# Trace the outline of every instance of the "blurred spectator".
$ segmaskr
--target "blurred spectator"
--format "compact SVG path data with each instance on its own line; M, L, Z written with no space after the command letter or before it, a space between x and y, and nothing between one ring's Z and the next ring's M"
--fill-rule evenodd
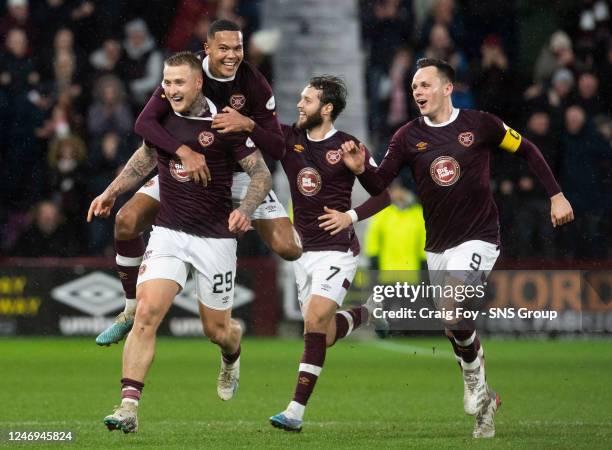
M126 52L125 64L126 76L130 92L138 109L144 105L161 80L163 67L163 57L148 29L146 23L141 19L134 19L127 24L125 28L126 36L124 43L124 48Z
M193 24L192 32L185 46L186 50L196 53L202 51L204 47L204 44L207 40L207 34L211 23L211 19L206 15L201 15L195 24ZM249 58L250 62L253 62L253 52L249 52Z
M7 14L0 19L0 40L4 41L9 31L14 28L18 28L24 30L31 41L34 43L36 42L37 31L31 18L28 0L7 0Z
M91 137L94 139L100 139L103 134L111 132L120 136L123 140L128 141L132 133L134 118L130 107L126 100L126 94L123 86L120 80L116 77L112 75L106 75L98 80L95 86L95 101L90 107L88 112L87 127Z
M194 51L194 45L198 45L197 50L202 50L202 45L206 40L206 34L201 34L203 30L205 23L214 20L216 8L216 4L212 2L205 2L194 0L181 0L178 4L172 25L165 39L166 46L170 51L175 52L186 50ZM199 36L203 38L199 43L195 42Z
M93 198L101 193L113 180L119 172L122 167L122 163L127 159L128 148L118 135L109 131L101 139L97 140L95 145L92 150L91 155L88 161L88 189L89 198ZM99 255L110 254L109 250L112 250L113 236L113 228L114 224L112 220L96 220L88 224L89 246L89 253Z
M411 87L414 63L413 54L411 48L399 48L394 56L388 73L381 82L379 95L377 99L373 99L370 101L381 101L380 109L386 112L384 125L378 130L374 130L381 134L378 137L384 142L401 126L410 119L419 116L413 100ZM381 154L374 155L381 159L386 149L386 147Z
M123 52L120 41L114 37L110 37L105 39L102 46L90 54L89 62L92 67L94 72L93 76L94 82L100 77L106 75L113 75L123 80L124 75L124 71L120 64L123 56Z
M605 107L599 94L599 81L596 75L590 72L581 73L578 79L576 94L575 98L573 102L581 106L586 113L589 119L601 114L605 114L607 112Z
M388 71L394 55L398 48L411 44L413 31L413 20L408 10L402 6L399 0L376 0L367 5L363 27L363 35L368 47L368 68L367 73L368 97L373 100L369 106L370 130L378 130L384 123L384 112L380 103L376 101L380 95L381 83Z
M84 220L86 211L87 193L86 185L87 179L85 162L87 157L86 144L79 138L74 135L62 138L56 138L50 143L48 156L49 172L48 178L53 199L63 210L73 234L79 238L78 243L86 243L83 232Z
M468 63L464 53L456 47L446 25L436 24L430 30L428 42L421 55L417 56L417 61L420 57L433 58L437 58L444 59L452 65L456 72L456 78L459 80L467 80Z
M16 256L35 257L56 257L75 256L77 253L75 246L75 237L70 235L68 230L64 227L64 219L59 208L51 201L46 200L38 203L35 207L33 214L33 222L29 228L20 236L14 248L13 253Z
M482 42L480 68L474 72L474 91L478 108L504 118L509 123L517 123L519 119L518 114L520 110L518 102L521 100L516 96L507 94L517 90L517 75L509 65L508 58L502 46L501 39L496 35L490 35Z
M575 9L572 13L571 17L575 18L574 27L574 40L577 54L587 67L591 68L593 64L593 60L596 47L599 43L606 40L610 35L610 11L608 2L604 0L582 0L576 4Z
M278 47L281 36L279 30L260 30L252 34L249 46L249 63L257 67L257 68L272 85L274 81L272 58Z
M540 83L545 82L551 78L556 70L560 68L575 69L575 58L571 38L563 31L559 30L552 34L548 45L543 46L535 64L534 79L535 83Z
M0 84L8 88L12 95L25 93L30 88L38 83L40 79L40 75L35 68L35 62L29 55L27 34L22 29L14 28L8 32L5 43L5 51L0 54Z
M388 271L419 271L425 259L425 227L421 205L417 201L416 196L396 180L389 189L391 200L391 205L373 217L370 221L365 238L366 253L370 260L370 266L371 270Z
M465 32L465 27L461 15L456 12L454 0L435 0L428 15L423 24L420 33L420 41L422 46L426 46L430 38L431 29L436 25L442 25L447 29L451 38L459 47L463 47Z
M612 203L608 191L606 195L604 181L608 175L604 172L609 166L609 162L612 157L610 147L587 118L585 111L580 106L572 105L565 112L565 128L561 136L561 150L562 160L561 183L568 199L571 203L576 217L576 223L566 232L567 240L566 245L573 250L573 256L578 259L589 258L600 258L605 256L605 237L601 232L601 225L605 212L610 210Z
M514 186L512 203L517 206L512 213L512 226L506 229L504 243L508 245L507 255L517 258L524 259L536 258L552 259L557 256L556 251L558 247L550 220L550 202L544 189L534 177L525 161L521 158L516 159L516 155L509 155L507 159L511 158L515 160L504 165L504 171L511 170L509 174ZM534 143L541 151L554 174L558 177L558 141L552 131L549 114L543 111L535 111L529 118L524 136Z
M87 60L85 53L75 44L75 37L73 32L70 28L62 27L57 30L53 40L53 47L43 51L40 63L41 71L41 76L46 80L56 79L58 75L58 64L65 64L65 60L70 60L70 64L74 67L70 82L73 77L75 81L80 84L86 76Z

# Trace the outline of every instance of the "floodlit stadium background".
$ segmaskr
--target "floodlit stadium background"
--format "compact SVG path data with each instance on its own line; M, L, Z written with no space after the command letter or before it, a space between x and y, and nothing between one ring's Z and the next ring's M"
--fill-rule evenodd
M98 349L91 338L107 326L123 304L122 290L113 270L113 220L84 221L89 202L108 185L139 143L132 122L161 78L163 56L182 49L198 50L213 18L229 18L243 25L248 60L263 72L273 86L280 121L293 122L298 94L312 74L342 74L349 87L348 106L336 126L363 139L379 162L394 131L417 114L411 99L410 84L416 58L435 55L451 61L459 74L452 103L457 107L483 109L497 115L540 147L575 210L577 221L557 231L550 226L548 198L524 163L511 155L494 155L491 186L500 211L502 253L497 266L508 284L520 279L522 288L508 291L509 305L536 299L548 305L559 301L568 315L579 315L581 324L535 334L512 328L492 329L483 341L488 355L487 371L509 406L498 417L498 436L510 445L549 446L575 441L592 446L611 439L610 390L602 384L612 367L612 352L607 338L612 331L612 302L610 298L612 181L612 40L609 1L473 1L431 0L331 1L78 0L2 0L0 8L0 314L0 372L7 385L0 392L6 414L0 415L0 431L12 428L73 429L86 446L118 445L122 437L103 434L101 419L117 396L121 348ZM202 337L196 304L189 288L178 297L160 333L184 339L164 338L143 400L141 445L223 447L225 434L241 428L236 446L286 447L359 445L406 446L463 445L471 425L460 413L461 382L447 341L409 336L378 342L367 329L333 349L308 415L315 422L307 436L296 442L267 430L266 417L282 407L293 382L300 351L300 315L295 298L291 266L270 254L253 231L240 241L236 314L246 326L245 368L238 402L222 406L213 395L217 356ZM403 227L360 225L363 273L399 259L421 265L420 240L424 232L410 221ZM584 273L598 277L597 295L587 298L571 287ZM287 206L287 181L279 165L273 166L276 191ZM367 194L357 185L353 204L359 204ZM395 252L385 254L384 240L395 242ZM348 302L363 301L361 293L352 293ZM412 189L408 172L400 180Z

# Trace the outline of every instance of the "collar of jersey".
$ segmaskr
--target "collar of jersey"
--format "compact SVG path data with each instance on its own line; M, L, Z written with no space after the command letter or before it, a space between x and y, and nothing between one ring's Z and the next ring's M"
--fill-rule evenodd
M232 81L235 79L235 74L230 77L222 78L216 77L212 75L209 69L209 56L207 56L203 59L202 63L202 67L204 71L208 78L221 82L225 82Z
M334 135L337 131L333 125L332 125L331 129L327 132L323 138L319 139L314 139L310 137L308 131L306 131L306 134L309 141L314 142L320 142L325 140L329 138Z
M425 124L431 127L443 127L455 121L458 116L460 109L456 108L453 107L450 117L448 121L436 124L430 121L429 117L424 116L424 120Z
M206 99L209 109L208 113L211 115L203 117L191 116L185 116L180 113L175 111L174 113L178 116L183 118L195 120L207 120L212 121L214 117L217 113L217 109L213 102L207 97L204 98Z

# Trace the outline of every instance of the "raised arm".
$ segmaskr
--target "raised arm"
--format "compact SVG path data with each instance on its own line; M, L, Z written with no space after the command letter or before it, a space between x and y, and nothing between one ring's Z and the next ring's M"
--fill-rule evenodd
M381 164L378 168L362 143L358 145L353 141L347 141L341 145L343 160L344 164L355 174L362 185L370 195L376 196L382 193L391 183L396 177L404 164L401 141L401 137L396 133L392 139L387 152Z
M483 117L482 126L484 130L494 143L504 150L510 153L514 153L524 158L527 162L530 169L543 185L551 201L551 220L553 227L559 226L571 222L574 218L573 211L570 204L564 196L549 166L537 146L523 137L517 132L503 123L500 119L493 115L484 113Z
M239 207L231 213L228 224L230 232L246 232L250 227L250 218L256 209L265 198L272 186L272 182L271 175L260 151L257 150L240 160L239 163L246 173L250 176L251 180L248 186L246 194Z
M135 188L153 169L157 163L157 155L155 150L149 147L144 142L134 153L120 173L106 189L104 192L94 199L90 205L87 215L87 221L90 223L94 216L105 218L109 216L116 199L120 195Z

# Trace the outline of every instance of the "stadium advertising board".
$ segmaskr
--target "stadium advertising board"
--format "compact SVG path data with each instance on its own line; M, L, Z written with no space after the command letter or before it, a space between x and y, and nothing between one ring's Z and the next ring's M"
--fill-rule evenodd
M24 265L19 261L4 263L0 268L0 335L96 335L111 324L115 315L123 309L124 297L122 286L112 267L104 260L89 260L84 264L79 261L63 260L58 266L49 260L42 259L35 261L30 260ZM234 304L234 316L243 322L247 333L259 335L275 335L278 318L276 303L269 300L276 298L276 273L274 260L253 258L242 261L237 271ZM176 336L202 336L202 330L193 280L189 279L185 288L175 299L173 305L159 330L160 334Z

